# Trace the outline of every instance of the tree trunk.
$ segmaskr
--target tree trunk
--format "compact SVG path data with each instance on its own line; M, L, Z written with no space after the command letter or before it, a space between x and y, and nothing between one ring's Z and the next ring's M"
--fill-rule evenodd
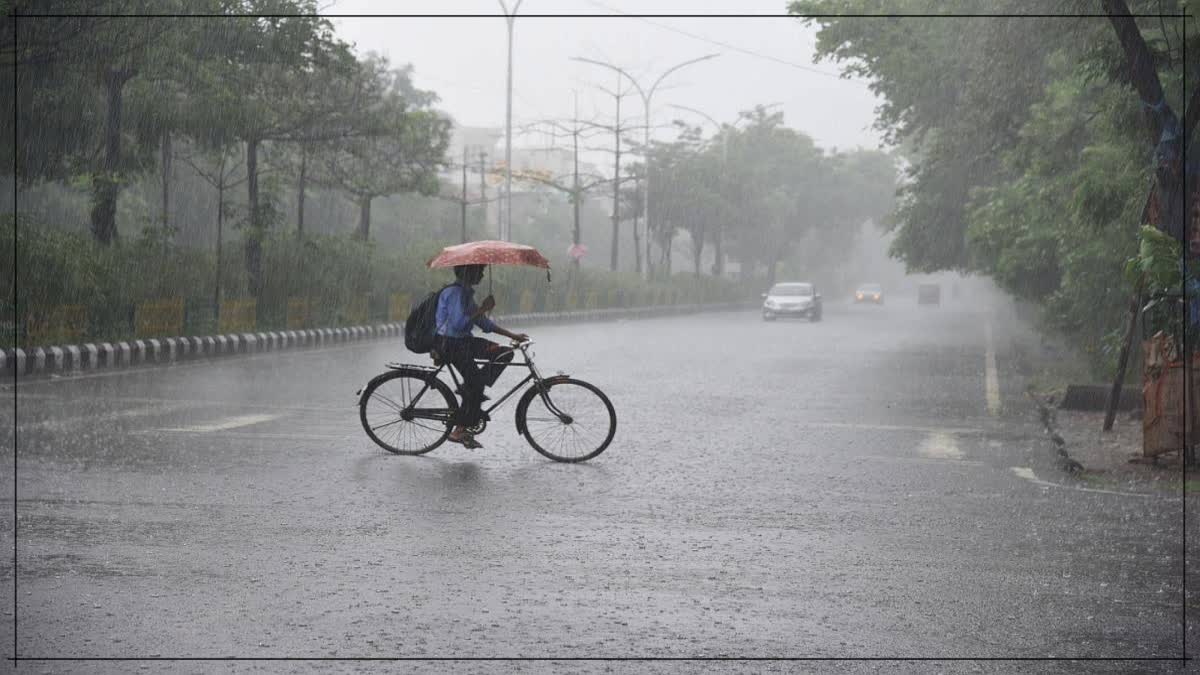
M302 143L300 147L300 163L298 180L297 203L297 237L303 237L305 224L304 220L305 212L306 183L307 179L307 147Z
M356 232L356 238L365 241L369 240L370 226L370 215L372 196L367 195L365 196L360 196L360 218L358 228Z
M254 139L247 142L246 156L249 223L245 237L245 260L249 290L252 296L257 298L262 290L261 241L263 227L259 202L257 163L257 152L260 141Z
M714 228L714 244L715 258L713 270L716 277L723 278L725 270L724 258L722 244L722 239L721 227Z
M218 187L218 201L216 251L216 260L214 292L214 320L219 320L219 312L221 296L221 274L222 244L224 213L224 190L225 186L224 163L224 157L222 157L220 180Z
M672 263L673 233L668 232L668 233L664 241L663 259L664 279L670 279L672 272Z
M701 265L701 261L703 249L703 236L693 236L693 248L694 270L695 276L698 277L702 276Z
M645 223L646 226L644 235L645 249L644 253L646 280L653 280L654 274L654 266L652 257L651 242L653 237L653 233L650 228L651 223L648 217Z
M635 273L640 277L642 274L642 252L641 243L639 237L639 216L638 209L634 209L633 219L632 234L634 243L635 265ZM639 180L635 178L635 192L640 195L640 189Z
M1151 52L1124 0L1103 0L1103 7L1121 45L1130 69L1131 81L1137 91L1143 105L1150 142L1157 147L1156 172L1161 219L1154 225L1178 240L1187 236L1186 209L1181 193L1183 189L1182 160L1184 149L1184 138L1190 130L1180 128L1180 119L1166 102ZM1172 142L1164 137L1168 133L1176 133L1180 131L1185 135Z
M620 217L619 201L621 180L620 175L621 167L620 163L621 153L620 130L620 95L616 99L616 117L615 150L612 219L612 232L610 262L610 270L615 273L618 269Z
M172 148L172 138L169 130L163 133L161 145L162 193L162 202L161 225L165 231L170 225L169 216L169 196L170 180L172 172L172 161L173 157Z
M581 242L580 199L581 195L578 191L578 182L576 179L576 192L572 195L573 209L573 244L578 246ZM580 266L580 259L577 255L572 255L572 269L577 272Z
M129 71L109 70L105 73L104 81L107 95L107 109L105 133L105 153L102 170L93 177L92 191L91 230L96 240L105 245L111 244L118 236L115 220L116 204L120 189L120 178L119 174L121 145L121 124L123 87L131 75Z

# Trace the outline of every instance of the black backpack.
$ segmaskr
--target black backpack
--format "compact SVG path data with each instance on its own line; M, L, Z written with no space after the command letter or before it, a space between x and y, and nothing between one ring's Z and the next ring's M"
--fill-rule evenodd
M431 351L435 344L436 314L441 292L455 284L450 284L434 292L429 293L424 299L413 305L404 327L404 337L406 349L414 353L427 353Z

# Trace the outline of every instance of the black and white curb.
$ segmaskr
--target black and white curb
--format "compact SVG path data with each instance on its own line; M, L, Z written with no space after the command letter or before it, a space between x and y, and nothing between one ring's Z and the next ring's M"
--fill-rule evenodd
M9 378L16 376L40 376L155 365L165 365L192 360L304 348L318 348L368 340L400 337L403 333L403 322L393 322L376 325L183 337L174 337L126 341L0 350L0 372ZM744 309L747 303L721 303L672 305L626 308L615 308L516 314L497 316L498 321L513 325L665 316L710 311Z

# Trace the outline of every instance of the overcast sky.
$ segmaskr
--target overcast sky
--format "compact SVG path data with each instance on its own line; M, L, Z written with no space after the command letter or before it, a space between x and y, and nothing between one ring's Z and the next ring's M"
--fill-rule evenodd
M836 63L812 64L816 29L787 17L707 18L622 18L621 13L654 14L784 14L787 0L523 0L519 14L599 14L613 17L517 18L514 36L514 128L533 120L571 117L575 91L579 92L580 117L612 122L613 99L595 89L597 85L615 88L617 76L612 70L568 60L575 55L610 62L632 72L646 88L665 70L682 61L717 52L719 57L683 68L665 80L653 97L652 120L656 126L681 117L712 132L712 124L697 116L669 107L672 103L702 110L719 122L733 122L739 112L760 104L781 103L787 125L810 134L822 148L877 147L881 138L871 127L877 100L863 81L838 79ZM356 46L358 53L381 52L396 64L412 63L418 87L434 90L441 98L440 107L464 125L504 127L506 31L498 0L323 0L328 14L495 14L491 17L440 17L334 18L338 35ZM622 102L622 115L639 124L643 116L641 100L631 96Z

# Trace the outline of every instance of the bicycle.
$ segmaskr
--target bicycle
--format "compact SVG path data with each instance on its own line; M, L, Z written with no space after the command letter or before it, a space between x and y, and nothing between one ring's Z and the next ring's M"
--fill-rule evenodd
M485 410L479 422L467 431L477 435L485 429L492 412L523 388L532 383L518 401L515 416L517 430L537 452L555 461L573 463L592 459L604 451L612 441L616 430L616 412L609 398L595 385L562 374L543 378L532 360L531 341L509 345L508 350L521 353L523 361L512 360L507 367L528 367L529 373L502 397ZM448 370L457 390L463 386L454 367L435 358L435 367L391 362L386 364L389 370L371 379L359 392L360 419L367 434L377 445L394 454L417 455L428 453L446 441L453 427L459 403L439 374ZM475 359L476 364L492 363L487 359Z

